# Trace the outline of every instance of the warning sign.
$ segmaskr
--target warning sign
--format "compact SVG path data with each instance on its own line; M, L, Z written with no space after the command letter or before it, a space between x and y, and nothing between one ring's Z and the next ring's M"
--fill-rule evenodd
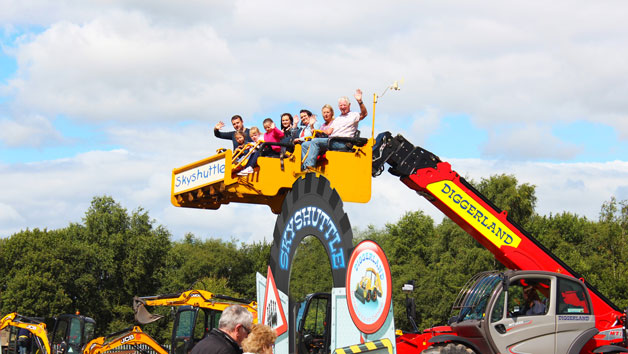
M268 267L267 281L264 299L264 305L262 319L262 323L274 328L278 336L286 332L287 330L287 323L283 308L280 301L279 296L273 275L270 267Z

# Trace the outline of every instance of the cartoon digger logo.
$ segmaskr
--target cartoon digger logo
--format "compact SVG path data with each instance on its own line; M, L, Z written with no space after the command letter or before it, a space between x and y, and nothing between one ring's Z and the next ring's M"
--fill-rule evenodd
M367 268L366 272L360 281L356 285L355 296L361 303L372 302L377 302L378 297L382 297L382 287L380 277L376 270L372 268Z

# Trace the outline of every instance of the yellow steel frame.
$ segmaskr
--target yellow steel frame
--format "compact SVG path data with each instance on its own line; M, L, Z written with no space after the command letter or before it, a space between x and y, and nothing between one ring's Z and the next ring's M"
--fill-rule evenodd
M232 202L268 205L274 213L279 213L285 196L297 179L302 177L307 173L316 173L324 176L330 181L331 187L336 189L343 201L365 203L370 200L371 191L372 148L374 141L371 137L363 147L354 147L352 152L327 151L324 159L320 159L314 170L301 171L301 145L296 145L293 153L288 157L283 159L283 169L279 158L261 157L257 160L258 166L253 173L246 176L238 176L234 171L233 154L232 150L226 150L208 158L174 169L172 173L171 196L171 201L174 206L208 209L217 209L222 205ZM224 159L224 177L210 182L195 185L186 189L174 187L183 174L202 168L209 164L220 162Z

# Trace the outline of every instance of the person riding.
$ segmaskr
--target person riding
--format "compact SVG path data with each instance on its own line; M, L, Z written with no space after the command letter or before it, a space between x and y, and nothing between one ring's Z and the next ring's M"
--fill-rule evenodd
M328 129L329 133L329 138L319 138L315 138L302 144L302 169L307 170L313 168L322 149L328 148L332 150L342 151L347 149L345 142L337 141L332 140L330 145L329 139L335 137L355 137L359 122L366 117L368 113L362 101L362 91L357 89L354 96L360 107L360 112L355 112L350 110L351 103L347 97L341 97L338 101L338 107L341 113L338 117L335 118Z
M242 116L238 115L234 115L231 119L231 121L234 131L227 132L223 132L219 131L226 125L221 121L220 121L215 125L214 130L214 135L218 138L223 139L232 140L234 150L238 145L238 144L234 136L235 132L241 132L244 134L246 142L250 142L252 141L249 136L249 128L244 128Z

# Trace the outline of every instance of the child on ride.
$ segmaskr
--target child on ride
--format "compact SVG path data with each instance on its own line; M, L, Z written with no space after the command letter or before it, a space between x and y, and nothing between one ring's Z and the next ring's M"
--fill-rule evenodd
M255 142L279 142L284 137L284 133L276 127L271 118L266 118L263 123L266 132L263 140L259 140L259 131L256 127L250 128L251 139ZM240 176L245 176L254 172L254 168L257 163L257 159L261 156L279 157L280 146L265 146L263 150L260 150L258 146L256 150L249 159L244 169L236 174Z
M266 132L264 135L264 142L280 142L284 136L284 132L276 127L272 119L271 118L267 118L263 121L263 125ZM279 157L281 146L270 146L269 148L265 148L262 153L262 157L263 156Z
M244 159L248 153L250 148L246 141L246 138L243 132L237 131L234 134L234 138L237 144L239 145L235 148L233 152L233 156L235 157L233 162L236 164L240 163Z

